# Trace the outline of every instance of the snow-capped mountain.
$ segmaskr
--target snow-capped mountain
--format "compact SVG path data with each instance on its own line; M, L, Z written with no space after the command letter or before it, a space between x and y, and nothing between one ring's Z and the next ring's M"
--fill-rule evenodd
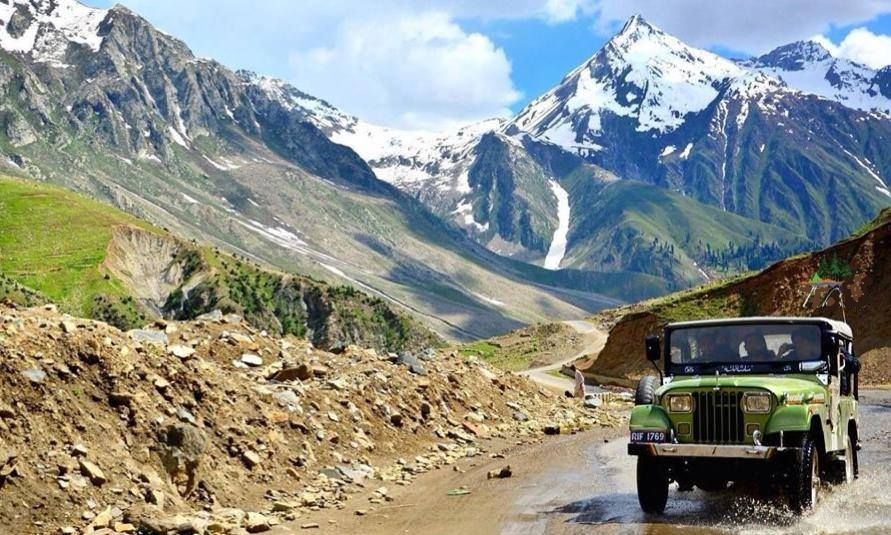
M443 133L409 132L370 124L279 80L230 70L214 61L196 58L184 43L159 31L124 7L93 11L71 0L0 1L0 42L9 60L0 64L0 81L15 98L0 99L1 165L84 191L155 220L288 267L296 265L334 275L412 303L428 314L447 309L466 319L468 307L492 307L480 283L495 284L505 292L508 310L485 316L495 323L553 307L566 310L565 294L551 298L521 283L526 280L633 297L651 295L703 280L717 272L753 268L791 252L843 236L888 203L891 157L885 149L891 128L884 113L857 109L795 88L768 67L734 62L689 46L636 16L602 49L510 121L492 120ZM891 91L891 70L873 74L880 95ZM545 270L500 258L489 252L550 269Z
M604 195L613 203L641 203L654 192L644 188L588 187L576 182L579 176L616 177L644 182L690 199L692 203L662 196L684 213L674 215L694 226L704 212L722 231L702 237L732 236L731 242L760 243L771 237L784 240L790 250L810 240L820 243L843 236L891 199L887 181L890 161L879 147L890 127L882 110L873 111L852 89L844 93L820 92L795 77L780 74L828 60L818 47L791 46L760 59L740 63L688 45L635 16L601 49L507 123L487 122L443 134L404 132L371 125L319 101L297 95L293 104L334 141L351 147L368 162L378 176L423 201L441 216L462 226L469 235L493 251L543 265L589 269L622 269L627 266L678 281L701 275L703 256L688 244L674 243L687 257L654 269L651 254L637 246L638 240L677 240L639 227L626 234L589 215L590 206L601 206L600 213L622 213L622 206L603 206ZM856 66L835 62L832 72L844 72L851 88L856 80L872 77L879 96L891 75L858 71ZM720 212L742 216L742 220L728 216L717 223L709 205ZM283 95L289 92L269 80L270 91ZM548 260L548 250L564 252L559 261ZM567 192L569 211L562 203Z
M791 229L804 230L812 239L841 238L853 227L848 223L837 224L839 213L830 216L825 200L817 199L829 191L846 199L836 207L844 213L840 220L865 221L890 199L887 177L891 178L891 162L879 146L890 132L880 76L853 63L833 59L815 46L796 44L747 62L736 62L690 46L635 16L591 58L565 76L557 86L529 104L504 128L507 134L527 133L538 140L551 142L623 178L653 183L719 208L769 223L782 222ZM826 211L817 217L813 210Z
M277 79L244 71L241 73L245 80L258 86L270 97L277 100L289 108L303 113L307 119L321 129L332 141L350 147L372 166L380 179L413 193L430 188L466 193L470 191L467 182L465 165L468 152L484 133L499 129L503 122L498 119L491 119L447 132L406 131L372 124L344 112L325 101L306 94L289 84Z
M522 142L523 135L509 136L503 132L504 119L492 119L441 133L399 130L372 124L344 112L324 101L306 94L279 80L242 71L243 80L261 89L268 97L301 114L336 143L350 147L368 163L380 179L419 199L441 217L462 228L475 239L500 254L546 265L553 269L559 265L562 255L548 254L555 235L561 224L561 191L552 178L532 161Z
M108 10L89 8L74 0L9 0L0 4L0 19L3 23L3 27L0 31L0 48L8 51L26 54L34 61L64 65L64 58L69 46L81 46L93 51L97 51L103 39L101 25L108 14Z
M891 91L883 91L882 80L877 71L843 58L836 58L822 45L813 41L802 41L779 47L764 55L740 63L740 65L763 72L783 81L792 88L839 102L848 107L865 111L891 112Z
M526 131L534 136L584 154L594 153L604 148L604 123L616 118L629 118L635 131L663 135L681 128L693 115L700 113L714 103L718 97L729 89L750 97L783 90L782 83L760 75L716 54L691 47L648 23L637 14L625 24L620 32L587 61L569 73L556 87L530 103L510 122L509 131Z

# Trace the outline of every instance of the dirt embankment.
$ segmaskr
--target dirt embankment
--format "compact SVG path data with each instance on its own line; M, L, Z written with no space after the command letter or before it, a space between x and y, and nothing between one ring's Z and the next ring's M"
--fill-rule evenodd
M645 358L643 340L647 334L658 334L661 325L673 320L766 315L821 316L842 319L837 297L830 298L828 307L818 309L826 290L818 290L805 308L803 304L810 288L809 282L823 262L837 261L850 268L852 275L844 279L844 298L846 317L855 334L855 349L863 360L862 382L866 384L886 384L891 382L891 297L891 222L886 222L863 236L842 242L820 252L782 261L755 275L721 287L672 296L631 309L611 330L606 346L596 361L584 371L604 381L628 385L652 369Z
M511 442L537 440L544 432L616 425L618 417L604 409L584 409L570 400L548 394L521 377L491 370L479 361L430 352L394 355L352 347L337 355L314 349L308 342L291 336L279 338L253 328L236 316L213 315L194 322L159 322L144 330L124 333L103 323L61 316L51 306L35 309L0 308L0 525L5 533L60 533L125 533L139 525L144 533L262 532L275 523L303 518L309 510L341 507L350 497L367 489L378 489L364 507L371 510L390 500L386 486L410 484L418 474L481 454L490 438Z
M184 266L177 258L186 246L178 240L168 235L162 235L131 226L117 226L113 230L102 267L124 284L137 299L157 316L161 315L165 302L172 291L184 283Z

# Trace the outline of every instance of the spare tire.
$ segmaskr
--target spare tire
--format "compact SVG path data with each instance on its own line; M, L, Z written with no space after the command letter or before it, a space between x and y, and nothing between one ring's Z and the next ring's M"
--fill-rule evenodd
M636 388L634 400L636 405L644 405L655 404L656 400L656 391L659 386L659 380L656 376L650 375L646 375L641 378Z

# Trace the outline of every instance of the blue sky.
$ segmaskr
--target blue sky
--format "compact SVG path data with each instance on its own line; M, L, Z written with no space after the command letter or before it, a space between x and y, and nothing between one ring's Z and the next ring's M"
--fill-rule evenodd
M188 44L197 55L214 58L232 68L245 68L287 80L299 87L367 120L398 127L438 129L514 112L559 81L564 74L595 53L632 13L641 13L647 20L689 43L733 58L758 54L792 41L821 35L835 54L878 66L891 59L891 0L705 0L426 0L420 3L407 0L254 0L123 0L123 4ZM88 6L110 7L109 0L86 0Z

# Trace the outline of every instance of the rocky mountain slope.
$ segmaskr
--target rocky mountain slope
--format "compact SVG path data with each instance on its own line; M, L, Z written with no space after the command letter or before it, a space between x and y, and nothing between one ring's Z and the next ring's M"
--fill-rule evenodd
M307 339L319 348L339 350L351 343L383 350L423 349L440 343L439 338L403 312L396 310L384 300L365 294L349 286L336 286L308 278L262 269L254 263L184 241L110 207L58 188L0 177L0 277L0 300L29 305L53 300L64 311L105 321L123 329L133 329L160 317L190 319L215 311L239 314L257 328Z
M689 46L636 15L598 52L507 122L490 121L444 134L416 134L373 126L306 95L291 100L333 140L355 148L380 177L426 203L435 213L462 226L468 235L494 252L543 266L561 227L560 197L569 189L565 253L547 266L634 272L659 277L668 288L679 288L723 274L763 267L772 261L840 239L891 202L891 193L884 178L891 172L881 144L891 135L887 98L882 93L885 74L832 57L816 43L794 43L752 60L735 62ZM671 235L654 230L662 224L658 216L644 225L630 223L650 197L684 197L682 214ZM604 177L635 182L620 198L604 196L598 184ZM657 266L640 266L638 251L660 249ZM590 207L609 203L616 217L595 218ZM712 233L695 221L717 221L722 230ZM662 191L655 191L636 184L649 184ZM279 93L298 94L292 87Z
M35 309L0 308L0 523L6 533L145 533L257 533L284 522L301 520L314 509L341 507L348 500L363 500L365 512L388 507L388 487L410 484L417 474L483 455L493 444L535 440L543 434L618 423L620 419L605 408L589 410L537 389L523 378L494 371L474 360L432 353L390 355L352 346L339 355L323 352L296 338L271 336L231 316L195 322L160 322L129 336L103 323L58 314L52 305Z
M579 315L621 301L647 297L767 263L847 234L888 202L883 145L889 125L884 114L859 110L794 89L769 73L691 48L635 16L600 52L509 122L490 121L441 134L394 131L366 123L282 82L245 72L234 72L213 61L196 58L182 42L160 32L128 9L91 10L72 0L14 1L0 11L5 98L0 103L0 144L8 169L83 192L188 237L195 237L284 270L352 284L409 310L445 337L481 338L542 319ZM669 210L641 210L655 204L672 206ZM596 218L592 205L612 216Z
M184 43L153 28L148 22L120 5L108 10L92 10L72 0L13 1L0 10L0 80L5 91L0 104L0 148L7 171L62 185L110 203L183 236L199 238L277 268L358 286L409 310L447 337L469 338L496 333L549 315L574 316L615 301L595 294L599 289L612 293L610 278L557 276L494 255L436 217L415 199L381 180L352 149L330 141L305 114L258 77L232 71L213 61L195 57Z
M644 357L643 342L645 336L654 333L666 322L709 318L766 315L823 316L842 319L838 298L834 296L823 309L819 307L827 290L819 290L805 306L805 299L811 288L809 281L816 274L843 280L845 315L855 334L855 350L864 362L860 380L866 384L887 384L891 379L891 368L888 364L891 353L891 330L886 319L891 312L891 300L887 297L891 288L891 209L886 209L880 216L852 237L819 252L782 261L757 274L725 283L703 287L615 311L612 315L621 317L612 329L605 348L593 362L587 362L585 371L600 380L630 385L638 378L653 369ZM829 269L835 273L821 273Z

